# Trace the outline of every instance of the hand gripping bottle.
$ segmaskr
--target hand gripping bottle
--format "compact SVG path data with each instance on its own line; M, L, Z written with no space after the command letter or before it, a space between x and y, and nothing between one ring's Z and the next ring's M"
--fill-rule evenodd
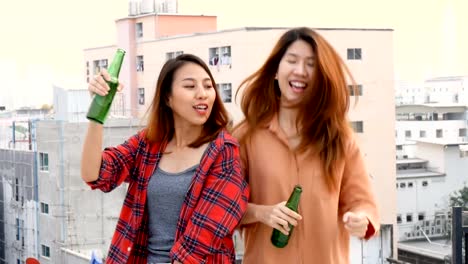
M90 120L103 124L107 116L118 87L118 78L124 57L125 51L121 49L118 49L108 69L108 72L111 78L107 83L109 85L110 89L107 95L103 96L96 94L95 95L89 109L86 117Z
M278 230L276 229L273 230L271 238L271 241L273 245L279 248L283 248L284 247L288 244L289 239L292 234L294 225L293 227L290 223L289 225L290 231L289 230L289 235L285 235ZM300 185L296 185L293 190L286 204L286 207L296 212L298 211L298 206L300 198L302 191L302 189Z

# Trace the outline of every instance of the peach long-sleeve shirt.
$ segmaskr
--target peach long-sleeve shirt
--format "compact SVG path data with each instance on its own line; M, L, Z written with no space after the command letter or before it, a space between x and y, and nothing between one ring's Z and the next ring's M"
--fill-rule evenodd
M342 264L349 263L349 234L342 221L343 214L348 211L365 213L370 221L365 239L372 237L379 229L379 223L378 212L370 180L360 151L354 139L350 138L346 152L346 156L338 169L339 185L337 191L332 192L328 191L321 169L320 161L318 156L309 154L295 154L288 146L287 140L283 130L279 127L278 118L274 117L268 126L255 132L250 140L241 145L245 171L251 190L250 203L265 205L272 205L287 200L295 184L300 184L303 190L298 211L303 218L294 229L288 245L282 249L274 247L270 240L273 228L259 222L242 226L245 247L243 264L283 264L287 263L302 264L311 263ZM242 128L234 134L240 135Z

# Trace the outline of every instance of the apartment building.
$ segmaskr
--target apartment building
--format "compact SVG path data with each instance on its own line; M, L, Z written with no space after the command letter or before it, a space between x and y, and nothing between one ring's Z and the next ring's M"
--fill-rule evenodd
M428 79L421 83L400 82L396 88L395 101L396 105L426 104L431 103L455 104L459 103L465 105L468 103L468 76L448 76L446 77L441 77Z
M395 132L396 142L397 158L409 158L414 157L415 146L415 142L419 140L439 142L451 142L468 143L468 106L460 104L448 104L430 103L432 104L410 105L402 105L396 106L396 111L397 119Z
M465 185L468 172L467 161L468 137L467 133L468 125L468 78L464 76L430 78L421 84L400 84L396 92L396 126L395 131L397 158L397 181L396 185L398 201L398 211L397 215L399 247L399 258L409 260L409 256L416 258L430 258L436 260L432 263L443 263L449 257L450 243L451 219L449 207L449 198L451 194Z
M92 191L82 180L80 176L81 149L87 128L87 123L48 120L37 122L36 135L37 155L39 168L37 177L38 203L48 209L39 215L39 233L38 244L40 248L39 255L41 263L88 263L93 249L105 254L108 250L126 191L126 184L122 185L112 192L105 194L99 191ZM105 123L103 146L113 146L122 143L140 128L138 120L124 119L114 119ZM79 258L82 262L77 262Z
M51 113L50 109L46 108L41 109L24 107L24 108L17 109L8 111L0 112L0 148L23 150L32 150L30 133L31 127L31 120L36 120L45 119L51 117Z
M398 227L398 254L400 259L413 263L427 259L427 263L449 263L445 261L451 260L451 236L452 224L450 202L450 196L468 184L468 144L444 142L416 141L415 158L397 160L397 180L396 184L398 203L397 221Z
M126 105L131 109L125 113L135 117L143 117L150 104L155 91L156 79L163 64L169 59L184 53L192 53L204 59L212 71L223 99L235 123L242 119L242 114L235 96L238 87L244 78L259 68L268 55L274 43L287 28L265 28L249 27L216 31L216 16L187 16L179 14L148 13L130 16L116 21L117 35L115 45L89 48L84 51L86 73L84 78L88 79L110 60L118 47L127 51L120 75L120 79L126 87L122 93ZM357 93L351 92L352 102L358 99L357 104L352 106L349 117L363 151L376 192L382 216L383 231L382 236L375 244L362 244L358 241L352 245L356 258L362 258L361 252L377 252L384 246L388 246L376 259L391 255L396 243L380 242L390 240L391 234L396 218L396 200L387 197L396 197L396 190L387 186L394 186L396 171L394 163L396 154L394 132L395 128L393 66L393 31L385 29L371 29L324 28L316 30L332 44L351 70L359 86ZM372 253L367 257L372 260Z
M35 156L32 151L7 149L0 149L0 264L15 263L23 263L26 258L30 256L37 256L38 249L37 244L38 233L37 222L39 213L37 205L37 190L34 184L36 175ZM46 209L41 203L41 212Z
M397 119L395 133L397 154L398 158L406 158L414 156L415 140L419 140L439 142L457 142L461 143L468 142L468 77L443 77L426 80L421 86L415 85L402 85L397 89L396 96L396 117Z

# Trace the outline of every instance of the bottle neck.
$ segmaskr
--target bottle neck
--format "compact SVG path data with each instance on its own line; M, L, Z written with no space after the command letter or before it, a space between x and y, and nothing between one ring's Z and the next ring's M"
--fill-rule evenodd
M118 50L116 53L112 62L108 69L108 72L112 79L118 79L124 56L125 52L121 50Z

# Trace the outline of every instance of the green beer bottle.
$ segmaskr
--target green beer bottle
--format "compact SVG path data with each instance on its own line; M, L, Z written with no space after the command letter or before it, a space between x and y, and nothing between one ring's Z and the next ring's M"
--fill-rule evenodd
M278 230L276 229L273 230L271 238L271 241L273 245L279 248L283 248L288 244L289 238L292 235L293 227L295 227L290 224L289 223L290 232L289 230L289 235L285 235ZM302 192L302 188L300 185L296 185L293 190L286 204L286 207L296 212L298 211L298 206L300 198Z
M124 59L125 51L121 49L117 49L117 51L108 69L108 72L112 80L106 82L109 85L110 89L107 95L103 96L96 94L95 95L89 109L86 117L90 120L103 124L106 118L117 90L118 84L118 78L123 60Z

